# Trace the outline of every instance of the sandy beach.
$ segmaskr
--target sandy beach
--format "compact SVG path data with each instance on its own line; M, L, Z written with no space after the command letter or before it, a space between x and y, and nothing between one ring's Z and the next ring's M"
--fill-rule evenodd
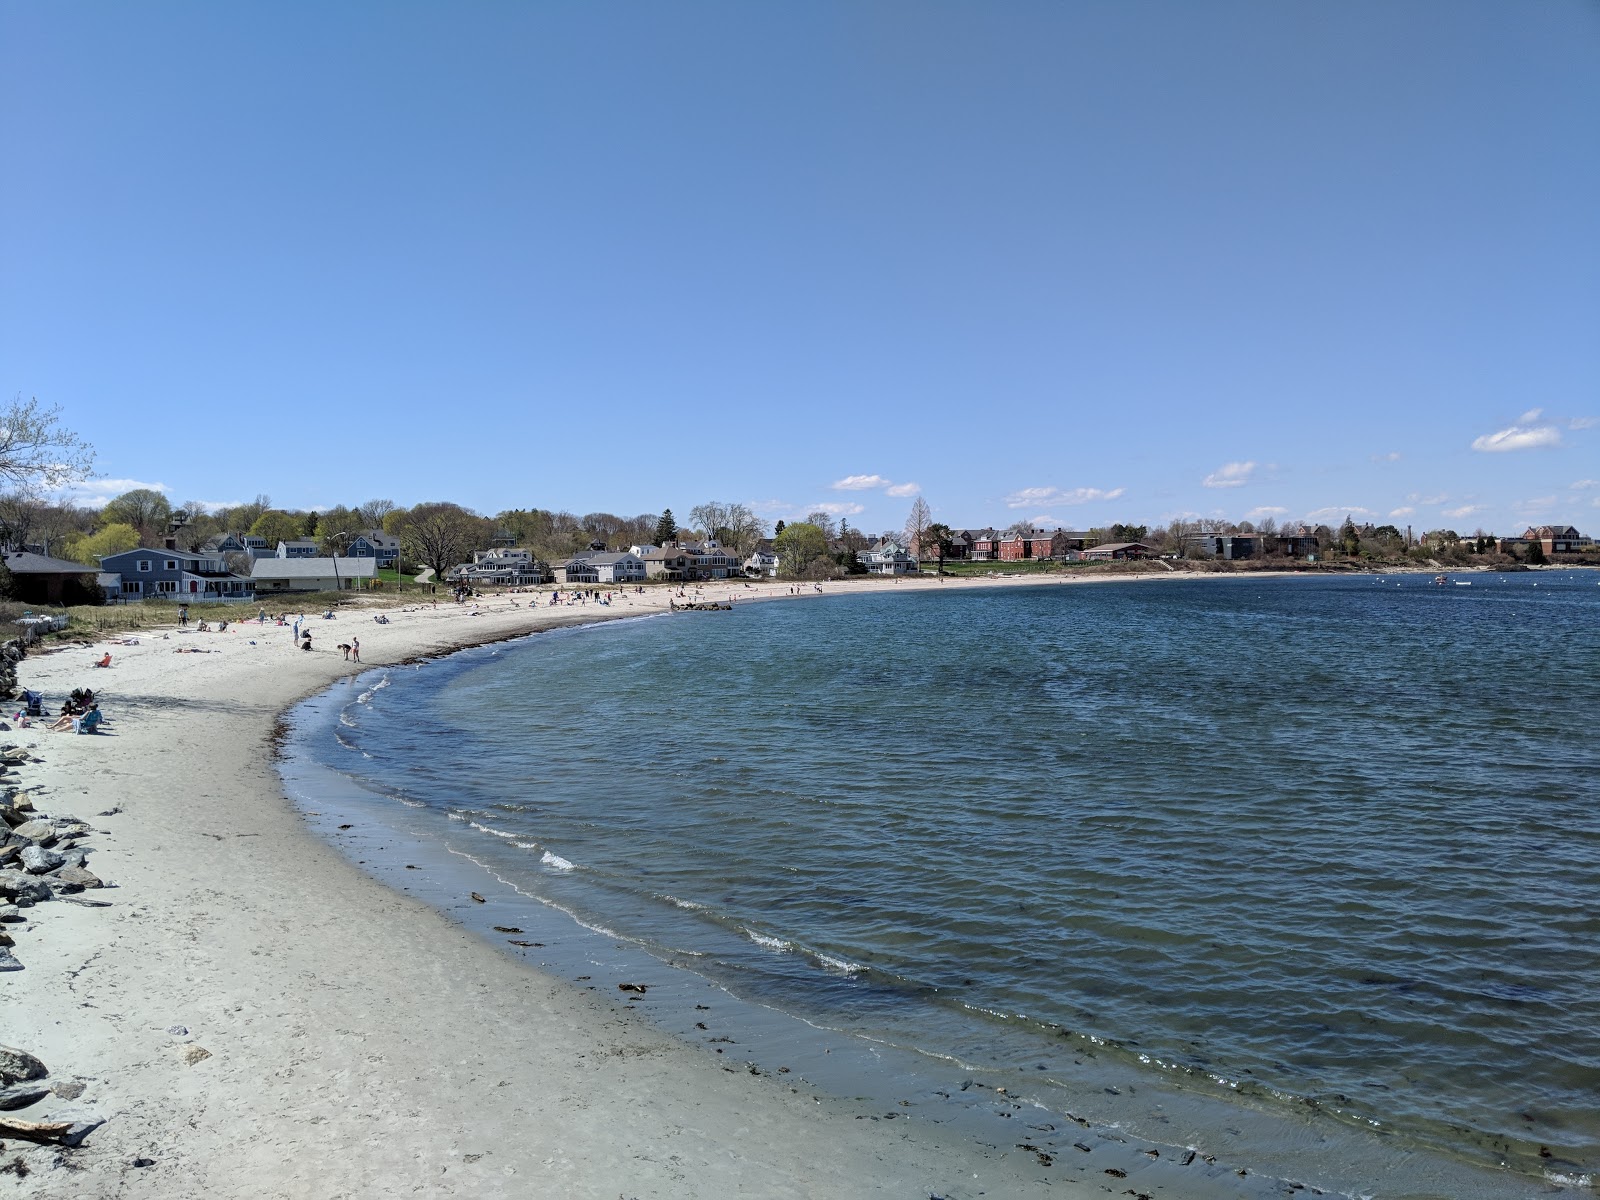
M40 903L12 931L23 970L0 975L0 1043L29 1050L50 1066L50 1082L83 1082L80 1097L51 1099L12 1116L104 1121L76 1151L8 1141L0 1160L20 1159L27 1174L0 1174L0 1193L70 1197L328 1197L400 1195L631 1197L1001 1196L1130 1194L1238 1195L1245 1184L1224 1164L1152 1158L1139 1143L1045 1168L1023 1149L978 1146L905 1113L895 1124L781 1076L730 1071L708 1054L659 1031L621 1002L529 968L432 908L374 881L308 830L273 768L274 725L285 708L356 671L578 622L644 615L667 607L664 588L608 606L526 608L527 594L394 610L382 626L362 607L310 622L317 650L293 649L289 629L250 620L223 633L160 631L133 645L76 646L32 655L21 666L22 685L44 691L52 712L71 687L94 686L110 721L105 736L81 737L34 727L0 736L35 753L19 780L39 810L91 824L89 868L113 886L90 894L111 907ZM788 597L789 584L706 584L704 599ZM972 584L874 581L824 591L1027 585L1023 580ZM359 636L364 664L345 663L335 646ZM115 665L102 672L89 663L109 649Z

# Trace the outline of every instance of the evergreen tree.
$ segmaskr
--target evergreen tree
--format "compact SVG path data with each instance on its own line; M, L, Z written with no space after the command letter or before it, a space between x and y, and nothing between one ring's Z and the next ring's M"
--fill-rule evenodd
M1544 565L1547 561L1543 549L1541 540L1535 537L1529 539L1525 558L1525 562L1529 565Z
M786 523L780 518L776 523L774 529L774 535L775 539L778 535L782 534L786 527Z
M1347 515L1338 532L1338 543L1345 554L1353 556L1359 553L1360 539L1351 517Z
M655 545L661 546L676 540L678 528L670 508L666 508L656 523L654 534Z

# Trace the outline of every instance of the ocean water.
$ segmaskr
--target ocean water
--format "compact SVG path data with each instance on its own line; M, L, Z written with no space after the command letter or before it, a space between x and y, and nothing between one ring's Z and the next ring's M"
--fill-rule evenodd
M1242 1113L1315 1118L1325 1181L1368 1139L1407 1161L1438 1159L1482 1171L1484 1197L1552 1186L1589 1192L1600 1149L1600 572L1473 575L1470 587L1436 586L1423 576L1166 581L799 599L553 633L375 675L301 751L403 808L410 826L481 844L496 874L558 910L771 1009L931 1060L1021 1070L1090 1120L1103 1071Z

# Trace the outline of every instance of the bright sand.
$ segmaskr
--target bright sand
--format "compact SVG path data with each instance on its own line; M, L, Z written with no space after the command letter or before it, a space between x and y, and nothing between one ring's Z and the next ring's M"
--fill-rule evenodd
M727 1071L713 1055L665 1035L619 1003L521 964L433 909L379 884L307 831L273 768L273 724L286 707L350 672L565 624L661 611L669 594L656 588L616 605L527 609L528 595L488 598L479 614L450 603L391 613L383 627L361 609L310 622L317 650L292 649L289 629L249 621L224 633L142 634L141 643L36 653L21 665L22 685L42 690L53 707L73 686L95 687L111 722L107 737L15 730L0 741L34 748L42 760L20 769L40 811L85 818L96 830L88 867L116 887L86 894L113 902L98 909L57 902L34 906L15 949L27 970L0 975L0 1042L30 1050L50 1065L53 1080L85 1080L82 1099L41 1104L15 1115L91 1114L106 1121L59 1167L54 1148L28 1150L21 1195L101 1197L318 1197L416 1195L595 1197L1103 1196L1105 1183L1189 1196L1232 1195L1241 1182L1220 1166L1139 1179L1152 1161L1130 1144L1119 1177L1039 1168L1024 1150L984 1147L926 1123L861 1119L868 1111L778 1076ZM704 599L787 596L788 585L706 584ZM827 586L828 592L953 587L955 583L877 581ZM345 664L335 646L357 635L365 664ZM88 663L108 648L115 665L105 672Z

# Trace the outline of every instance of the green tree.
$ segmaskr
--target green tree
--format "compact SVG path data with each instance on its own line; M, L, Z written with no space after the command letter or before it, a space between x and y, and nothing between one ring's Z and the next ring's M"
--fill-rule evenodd
M659 546L676 540L678 532L678 527L670 508L665 508L658 520L654 532L654 543Z
M1525 556L1525 562L1529 565L1544 565L1547 561L1540 538L1535 537L1529 539Z
M931 551L935 556L937 564L937 574L942 575L944 562L954 533L946 523L934 522L926 526L922 534L923 555Z
M1351 517L1348 514L1338 531L1338 544L1343 553L1354 557L1359 551L1360 539Z
M824 531L817 526L807 522L796 522L785 527L775 538L774 549L778 556L781 573L791 577L798 577L804 574L811 565L828 554L828 541Z
M102 521L107 524L124 524L133 526L145 540L154 542L165 533L172 516L171 504L163 494L152 489L140 488L121 494L109 501L102 510Z
M780 518L776 523L774 529L774 538L783 533L786 527L786 523Z
M288 541L302 536L303 520L300 516L279 509L269 509L256 518L247 531L249 534L265 538L269 551L274 549L279 541Z
M137 529L127 523L115 523L104 526L93 534L71 534L64 543L63 554L71 561L95 565L101 557L137 548L140 544L140 537Z

